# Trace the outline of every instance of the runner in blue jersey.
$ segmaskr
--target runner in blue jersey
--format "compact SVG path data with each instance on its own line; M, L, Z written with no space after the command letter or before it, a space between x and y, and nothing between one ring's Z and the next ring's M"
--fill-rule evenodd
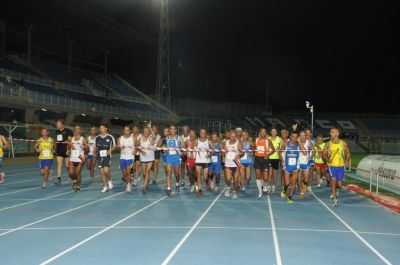
M211 136L211 147L213 150L211 154L211 161L209 169L209 179L211 182L211 189L214 189L214 191L218 191L219 187L220 180L220 176L222 169L221 149L222 147L221 143L219 142L219 138L217 133L213 133Z
M242 133L242 143L244 154L241 158L239 163L243 166L240 167L240 183L242 192L245 193L246 189L246 186L249 186L250 181L251 177L251 168L253 165L253 154L254 146L253 142L249 139L249 135L248 132L244 131Z

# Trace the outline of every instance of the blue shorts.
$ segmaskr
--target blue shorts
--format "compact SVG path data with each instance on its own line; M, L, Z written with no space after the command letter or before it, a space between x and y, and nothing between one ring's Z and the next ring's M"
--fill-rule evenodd
M314 167L314 160L309 160L308 163L309 168Z
M2 168L3 164L3 159L4 158L0 157L0 168Z
M246 162L248 161L244 162L240 161L240 164L244 166L245 167L252 167L253 165L253 163L251 162Z
M94 158L94 155L88 155L87 159L90 160Z
M283 170L289 174L293 173L294 172L299 170L299 167L297 166L286 166L285 170Z
M213 174L220 174L222 170L222 166L221 163L211 163L209 167L209 173L211 174L215 173Z
M54 159L41 159L39 162L39 169L44 169L45 167L50 168L52 164L53 160Z
M330 178L334 178L338 181L342 182L344 180L345 172L345 167L338 167L328 166L329 174L332 177Z
M161 159L163 163L166 163L166 159L167 155L161 155Z
M121 171L123 169L125 169L131 166L133 162L133 159L127 159L129 160L121 159L120 160L120 167Z
M180 166L181 162L181 159L179 154L177 155L167 155L166 158L166 164L171 165L174 167Z
M300 164L300 170L309 170L311 167L310 163L306 164Z

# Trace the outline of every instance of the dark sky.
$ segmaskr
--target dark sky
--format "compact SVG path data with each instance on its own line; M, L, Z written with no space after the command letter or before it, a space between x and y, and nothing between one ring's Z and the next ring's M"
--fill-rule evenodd
M400 113L400 108L392 94L399 89L399 61L398 18L399 9L392 2L378 1L309 1L287 0L170 0L170 60L171 92L173 96L214 100L266 103L266 87L269 82L269 101L275 110L304 110L304 100L310 100L318 111L385 112ZM156 59L157 45L138 45L114 51L110 55L111 69L132 80L137 87L149 93L154 92L156 73ZM80 2L132 28L153 36L157 34L154 30L157 23L151 9L151 0L81 0ZM101 56L96 60L101 62Z

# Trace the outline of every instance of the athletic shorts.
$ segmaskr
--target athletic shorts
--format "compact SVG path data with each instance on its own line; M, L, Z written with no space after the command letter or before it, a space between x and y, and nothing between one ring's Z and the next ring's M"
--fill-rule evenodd
M167 155L166 158L166 163L169 165L173 165L171 166L176 167L180 165L181 164L181 160L179 155Z
M308 170L312 167L311 166L308 162L308 164L300 164L300 170Z
M107 156L109 157L102 157L97 160L98 162L98 164L99 168L110 167L111 163L111 157Z
M260 157L256 156L254 161L254 165L255 169L259 169L263 171L268 171L268 167L269 163L268 160L263 157Z
M296 166L291 166L293 167L286 167L284 171L288 173L289 174L290 174L299 170L300 169Z
M185 163L187 160L187 155L185 154L183 154L182 153L181 158L182 163Z
M196 163L194 158L188 158L187 157L186 164L188 167L192 167L196 166Z
M278 159L269 159L269 167L271 167L275 170L279 169L280 160Z
M222 166L221 163L211 163L209 169L209 173L212 174L220 174L222 170Z
M122 170L127 168L131 166L133 162L133 159L120 159L120 169Z
M234 173L235 173L237 169L237 167L224 167L227 169L231 170L233 174Z
M253 165L253 163L251 162L240 162L240 164L247 168L248 167L254 166Z
M160 160L161 155L161 151L160 150L156 150L155 152L154 150L154 154L155 160Z
M135 155L134 158L135 163L136 161L140 161L140 155Z
M335 178L336 180L341 182L342 181L344 180L345 172L345 167L338 167L328 166L329 174L331 178Z
M210 165L210 163L196 163L196 168L198 166L203 168L204 169L209 167Z
M93 159L94 158L96 157L93 155L88 155L87 158L89 160Z
M2 168L3 164L3 159L4 158L0 157L0 168Z
M326 164L324 163L315 163L315 168L318 168L322 170L326 170L327 168Z
M166 159L167 155L162 154L161 157L162 162L165 163L166 163Z
M56 151L56 156L65 158L70 157L66 154L66 150L58 150L60 151Z
M309 160L308 164L311 169L312 166L313 168L315 163L314 160Z
M83 164L83 162L77 162L69 161L69 165L75 167L80 166L78 165Z
M41 159L39 162L39 169L44 169L45 167L50 168L52 164L53 160L54 159ZM0 163L1 165L1 161Z

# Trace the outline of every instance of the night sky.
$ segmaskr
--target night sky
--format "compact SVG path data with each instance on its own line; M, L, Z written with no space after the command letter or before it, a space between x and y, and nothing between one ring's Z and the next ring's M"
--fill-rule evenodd
M346 112L379 112L400 113L400 106L393 97L393 93L399 89L399 52L398 29L394 26L400 22L398 17L399 9L391 3L382 1L344 1L248 0L170 0L170 58L171 92L173 96L211 100L250 102L265 104L267 96L266 88L269 83L269 102L275 110L305 110L304 103L308 98L318 111ZM152 94L156 83L156 60L157 44L127 47L110 53L110 65L111 69L132 80L137 87ZM82 0L80 2L132 28L152 36L157 36L156 28L157 22L151 9L151 0ZM101 56L94 60L101 61Z

